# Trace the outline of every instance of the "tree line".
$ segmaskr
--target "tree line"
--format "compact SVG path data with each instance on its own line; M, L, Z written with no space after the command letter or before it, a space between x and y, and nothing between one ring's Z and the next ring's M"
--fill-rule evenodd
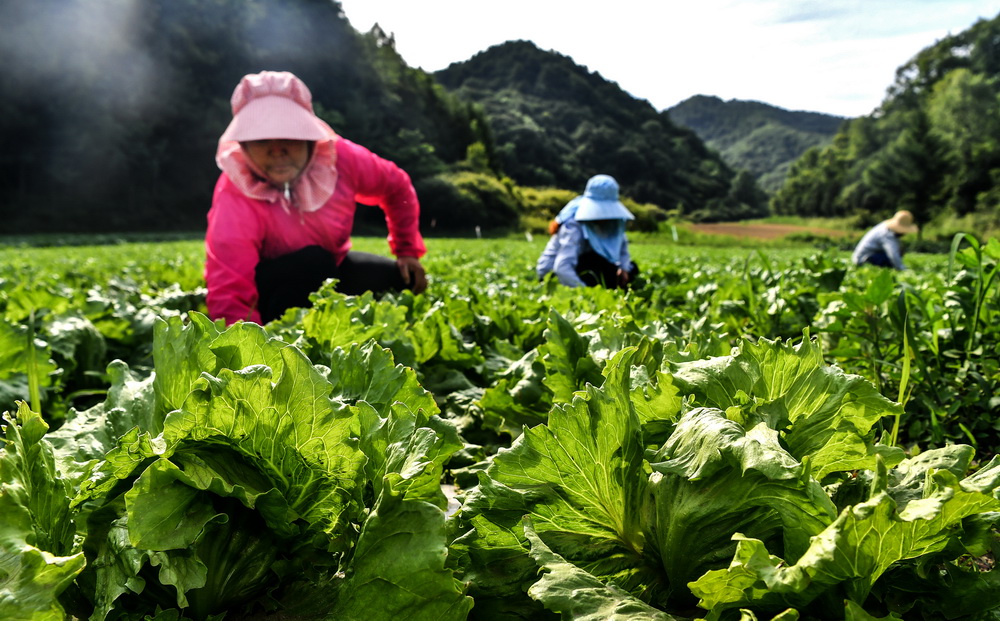
M492 126L500 167L519 183L534 186L550 185L581 189L590 175L601 172L615 176L624 193L638 201L653 204L674 215L697 220L735 219L765 215L768 207L752 176L732 169L691 130L677 126L664 112L657 112L649 102L632 97L613 82L554 51L544 51L528 41L511 41L491 47L470 59L437 72L435 76L450 92L482 106Z
M733 99L726 102L715 96L695 95L665 111L675 123L693 130L734 169L750 171L763 191L773 193L782 186L791 164L811 147L823 147L829 144L845 118L816 112L788 110L760 102Z
M219 171L214 161L216 142L231 118L230 97L241 76L267 69L292 71L302 78L312 91L316 112L343 136L403 165L415 178L427 177L464 159L469 145L490 141L485 121L475 107L445 93L426 73L406 67L390 47L351 28L338 3L327 0L146 0L140 3L117 0L40 0L29 3L3 3L0 20L18 27L5 29L0 58L7 70L0 74L0 141L13 147L0 152L0 213L5 232L201 230Z
M964 32L946 37L923 50L898 70L881 106L870 115L846 121L829 146L811 149L792 165L785 185L776 193L771 204L774 213L812 216L855 217L863 223L871 223L899 209L909 209L921 223L941 217L971 217L985 228L995 228L1000 207L1000 16L979 21Z
M470 61L462 75L497 72L497 79L477 78L496 96L517 102L506 111L462 86L406 65L394 48L392 38L376 27L364 34L353 29L335 0L100 0L37 0L0 3L0 21L8 26L0 44L0 93L0 140L11 147L0 152L0 217L6 234L49 232L194 231L202 229L218 170L214 162L215 144L231 117L228 99L242 75L267 69L293 71L311 88L317 113L341 134L400 164L414 180L422 202L422 219L446 232L457 210L491 230L516 226L533 207L521 186L547 186L578 191L592 173L607 172L620 176L624 194L661 211L673 210L696 217L759 212L764 206L752 182L726 166L692 131L678 129L664 116L609 82L555 53L511 48L525 58L511 66L500 56L490 69ZM378 210L362 210L360 226L380 224ZM539 121L543 131L530 130Z

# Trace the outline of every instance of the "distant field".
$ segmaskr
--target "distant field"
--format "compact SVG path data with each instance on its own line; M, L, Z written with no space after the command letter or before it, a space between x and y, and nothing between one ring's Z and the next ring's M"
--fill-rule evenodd
M852 235L852 231L845 229L837 229L786 224L777 224L753 222L749 223L732 222L734 223L710 223L692 224L687 227L693 232L704 234L711 234L767 240L772 240L795 234L807 234L837 238Z

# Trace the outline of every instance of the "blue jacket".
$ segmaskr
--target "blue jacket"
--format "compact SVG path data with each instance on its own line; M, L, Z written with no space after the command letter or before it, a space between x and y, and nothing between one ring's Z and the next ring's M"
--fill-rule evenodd
M853 252L852 259L857 266L864 263L871 257L879 253L883 253L895 268L901 270L905 269L900 248L899 238L888 227L886 222L881 222L869 230L861 239Z
M561 223L558 231L551 236L536 264L536 271L539 279L551 272L555 274L561 284L572 287L584 286L585 284L579 277L576 272L579 256L584 252L591 249L589 242L585 239L581 225L573 218ZM623 239L618 265L628 272L632 265L628 243Z

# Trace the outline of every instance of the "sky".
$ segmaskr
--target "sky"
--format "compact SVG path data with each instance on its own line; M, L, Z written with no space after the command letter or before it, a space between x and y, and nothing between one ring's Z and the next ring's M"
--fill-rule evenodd
M355 29L366 32L376 23L395 38L395 47L408 65L432 72L465 60L490 47L511 40L529 40L542 49L557 52L618 85L633 96L649 102L660 111L696 95L758 101L790 110L802 110L848 117L867 115L880 105L898 67L949 34L959 34L981 18L990 19L1000 14L1000 0L483 0L340 0L344 13Z

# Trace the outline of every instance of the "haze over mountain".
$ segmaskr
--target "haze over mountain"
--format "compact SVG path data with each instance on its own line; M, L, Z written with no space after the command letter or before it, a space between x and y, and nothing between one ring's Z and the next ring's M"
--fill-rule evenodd
M267 69L294 71L311 87L317 113L339 133L398 163L411 174L422 201L422 220L440 227L477 225L500 232L519 226L540 207L529 200L528 186L578 193L588 177L600 171L618 176L625 196L650 206L648 212L701 220L747 218L766 214L768 205L754 177L769 187L801 148L806 148L769 204L778 214L876 216L904 205L925 218L947 212L995 216L1000 200L1000 99L1000 28L996 17L928 47L900 68L882 106L870 116L849 119L777 109L770 104L699 97L662 112L569 57L525 41L508 41L433 74L408 66L396 50L393 37L377 28L363 34L352 28L337 3L329 0L214 0L145 0L142 10L122 16L109 5L79 0L0 3L0 23L11 26L0 40L0 92L4 92L0 142L19 147L0 152L0 217L6 233L198 230L203 225L218 171L213 158L218 137L230 119L229 98L241 75ZM820 144L834 123L840 123L832 142ZM379 210L361 210L378 220Z

